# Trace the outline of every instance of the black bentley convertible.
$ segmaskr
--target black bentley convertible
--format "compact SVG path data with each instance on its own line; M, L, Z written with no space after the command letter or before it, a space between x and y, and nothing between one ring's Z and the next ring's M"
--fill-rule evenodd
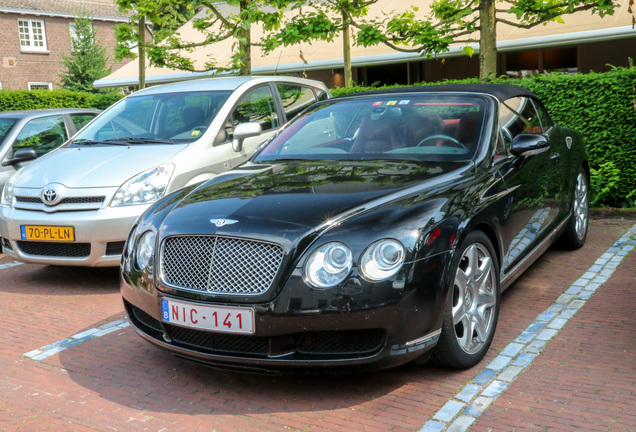
M430 358L448 367L467 368L481 361L495 334L502 292L557 239L570 248L582 247L587 235L589 168L582 134L554 123L539 100L527 89L506 85L450 85L398 89L365 93L321 102L304 111L261 148L250 161L207 182L178 191L156 203L138 221L128 238L121 266L121 290L131 326L144 338L176 355L215 366L255 371L310 370L358 370L390 367L410 361L424 362ZM245 124L234 129L234 146L258 131L258 124Z

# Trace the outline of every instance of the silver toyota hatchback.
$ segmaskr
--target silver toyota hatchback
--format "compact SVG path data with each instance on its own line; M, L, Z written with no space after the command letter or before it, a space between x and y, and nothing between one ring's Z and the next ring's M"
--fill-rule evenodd
M207 180L247 160L261 143L277 132L279 128L296 114L315 102L329 98L330 94L323 82L283 76L277 77L240 77L204 79L153 87L134 93L106 110L64 145L22 168L8 180L2 192L0 211L0 234L4 251L7 256L22 262L77 266L115 266L119 264L125 240L134 222L154 201L175 190Z

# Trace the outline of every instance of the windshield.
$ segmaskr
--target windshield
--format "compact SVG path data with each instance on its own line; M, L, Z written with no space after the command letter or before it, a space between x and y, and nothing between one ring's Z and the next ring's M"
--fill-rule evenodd
M372 95L350 99L336 100L318 104L297 118L265 147L256 157L255 161L267 161L287 159L328 159L351 160L376 159L398 159L444 161L470 160L475 154L481 138L487 103L485 98L477 96L426 94L395 94L391 95Z
M206 92L188 92L130 96L117 104L99 116L73 140L72 145L114 144L184 143L193 141L201 137L232 92L226 91L208 91Z
M4 118L0 119L0 142L4 141L4 140L11 130L13 126L17 123L18 119L11 119Z

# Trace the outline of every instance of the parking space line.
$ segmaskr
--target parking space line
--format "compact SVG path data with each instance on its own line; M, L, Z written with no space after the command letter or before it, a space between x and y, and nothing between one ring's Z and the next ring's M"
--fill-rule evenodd
M116 320L76 334L67 338L53 343L22 355L34 360L39 361L43 360L66 349L95 338L100 337L125 328L129 326L128 322L125 318Z
M435 413L431 420L425 423L420 432L438 432L449 430L456 432L467 431L474 422L487 410L494 400L503 394L516 378L528 368L552 339L584 305L598 289L607 281L627 255L634 250L636 243L636 224L617 241L576 281L547 309L542 313L516 338L511 342L457 394Z
M7 268L13 267L16 266L24 264L21 262L9 262L0 265L0 270Z

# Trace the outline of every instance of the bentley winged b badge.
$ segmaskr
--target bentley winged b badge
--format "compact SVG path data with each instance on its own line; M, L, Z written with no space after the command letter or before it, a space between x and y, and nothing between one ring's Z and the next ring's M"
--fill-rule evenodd
M238 222L237 220L225 219L210 219L210 222L214 224L217 227L222 227L222 226L234 224Z

